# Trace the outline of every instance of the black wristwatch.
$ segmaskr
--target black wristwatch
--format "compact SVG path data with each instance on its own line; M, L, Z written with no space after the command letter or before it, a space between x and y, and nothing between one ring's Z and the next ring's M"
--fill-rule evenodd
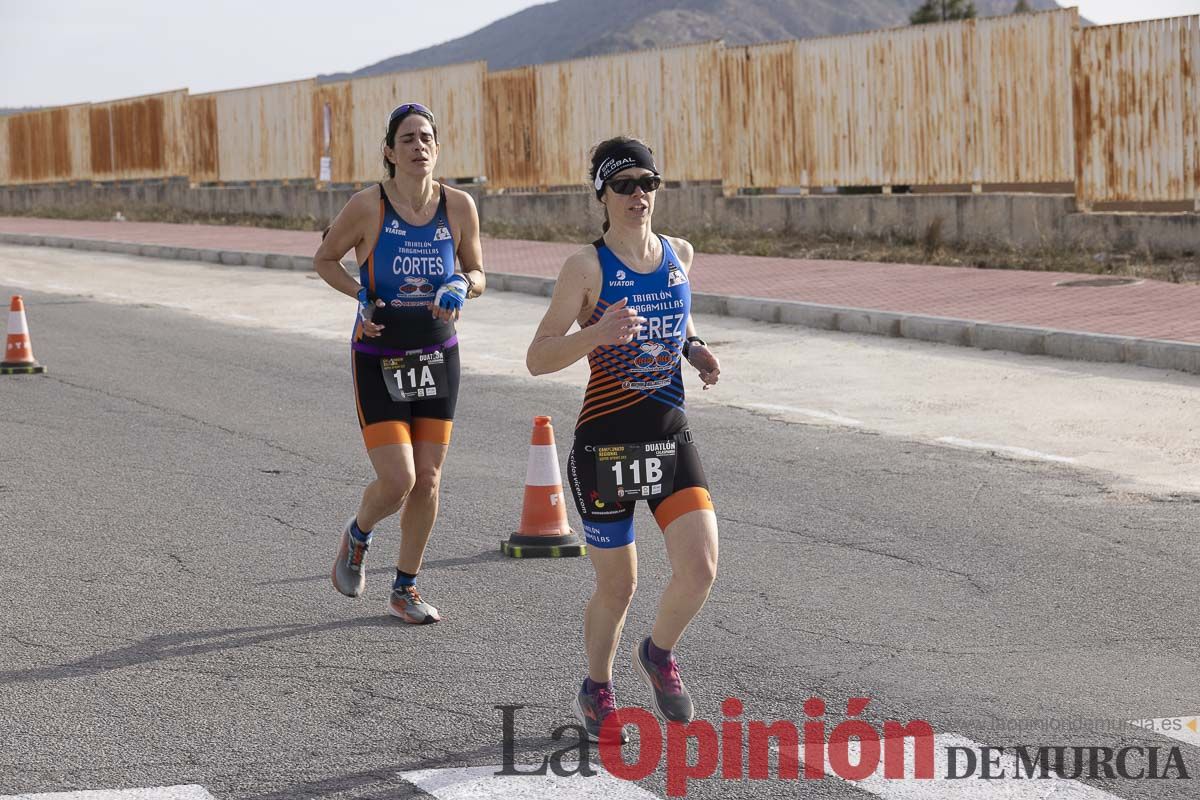
M682 354L685 359L690 359L690 351L692 344L698 344L707 347L707 343L703 339L698 336L688 336L682 346Z

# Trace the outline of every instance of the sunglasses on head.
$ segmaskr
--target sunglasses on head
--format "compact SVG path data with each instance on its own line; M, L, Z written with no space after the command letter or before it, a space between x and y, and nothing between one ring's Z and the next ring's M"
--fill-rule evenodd
M651 193L660 188L662 181L661 177L657 175L646 175L636 178L628 178L610 179L606 184L614 192L621 195L632 195L637 188L641 188L644 193Z
M397 118L405 116L411 113L415 113L425 117L432 122L434 121L434 115L428 108L418 103L406 103L396 107L389 116L388 125L389 127Z

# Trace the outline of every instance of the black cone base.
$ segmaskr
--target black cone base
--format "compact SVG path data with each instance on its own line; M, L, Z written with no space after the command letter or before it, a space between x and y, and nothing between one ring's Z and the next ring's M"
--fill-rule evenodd
M40 374L46 371L45 367L39 364L16 364L0 363L0 375L15 374Z
M501 551L504 555L514 558L545 558L576 557L586 555L586 546L574 533L557 536L533 536L514 534L507 540L501 542Z

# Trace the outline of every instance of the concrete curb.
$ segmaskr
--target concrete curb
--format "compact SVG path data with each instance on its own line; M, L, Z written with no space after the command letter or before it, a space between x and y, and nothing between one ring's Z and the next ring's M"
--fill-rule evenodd
M1013 325L869 309L760 298L694 293L691 299L694 312L845 332L887 336L960 346L1096 362L1121 363L1200 375L1200 344ZM26 234L0 233L0 244L68 248L165 259L191 260L219 264L299 271L312 269L312 257L256 252L205 249ZM488 288L548 297L552 294L554 279L488 271Z

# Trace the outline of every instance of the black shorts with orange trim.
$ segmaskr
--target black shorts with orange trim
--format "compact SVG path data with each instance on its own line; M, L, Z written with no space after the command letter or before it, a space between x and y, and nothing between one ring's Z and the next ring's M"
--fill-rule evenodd
M380 356L352 350L352 369L358 417L367 450L390 444L411 444L414 440L449 444L458 395L460 379L460 361L458 344L444 350L449 395L444 398L419 400L407 402L393 400L384 381Z
M577 509L582 517L586 540L593 546L607 548L623 546L633 541L633 517L636 500L606 501L600 500L596 470L595 443L577 436L568 460L568 480ZM664 530L681 516L695 510L714 510L697 445L691 441L679 441L672 491L668 496L646 500L660 528Z

